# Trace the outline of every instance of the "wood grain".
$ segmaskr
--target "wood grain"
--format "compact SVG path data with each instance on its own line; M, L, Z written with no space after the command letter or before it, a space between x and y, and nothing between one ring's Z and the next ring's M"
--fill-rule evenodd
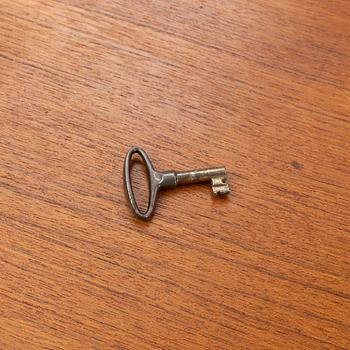
M350 222L349 218L350 170L350 5L349 1L235 0L173 0L136 1L120 0L1 0L0 15L0 349L177 349L350 349ZM179 170L220 165L227 166L232 193L227 200L213 199L208 185L192 186L162 193L154 219L147 223L135 219L127 206L122 183L123 158L130 145L143 146L159 170ZM143 181L135 181L140 190Z

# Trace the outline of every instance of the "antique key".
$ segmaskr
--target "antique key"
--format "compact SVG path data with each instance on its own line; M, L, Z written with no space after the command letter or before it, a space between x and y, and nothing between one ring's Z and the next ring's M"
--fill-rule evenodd
M190 184L194 183L211 181L213 191L215 195L225 195L230 192L228 184L226 182L227 175L225 167L218 167L187 171L183 172L168 171L160 172L155 170L150 159L145 151L141 148L137 147L133 147L127 152L124 163L124 182L129 203L134 213L137 217L145 220L150 218L154 211L158 193L161 190L173 188L179 185ZM131 159L134 154L139 154L147 167L149 186L149 196L148 207L145 212L141 212L136 202L132 187L131 176Z

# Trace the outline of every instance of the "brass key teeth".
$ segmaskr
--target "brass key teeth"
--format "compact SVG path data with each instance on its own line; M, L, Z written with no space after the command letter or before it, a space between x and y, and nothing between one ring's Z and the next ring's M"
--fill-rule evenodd
M212 189L215 195L225 195L231 192L230 191L228 184L224 181L227 180L221 177L211 178L212 184Z

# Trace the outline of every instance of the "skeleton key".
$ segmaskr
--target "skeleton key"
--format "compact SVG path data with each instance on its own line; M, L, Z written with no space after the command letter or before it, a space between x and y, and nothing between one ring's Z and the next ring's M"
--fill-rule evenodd
M124 163L124 182L129 203L134 213L138 218L146 220L150 218L154 211L158 193L159 191L176 187L180 185L211 181L213 191L215 195L225 195L230 192L228 184L226 182L227 175L225 167L218 167L194 170L182 172L168 171L160 172L155 170L150 159L145 151L141 148L137 147L133 147L127 152ZM147 167L149 186L149 196L148 207L145 212L141 212L136 202L132 187L131 176L131 159L134 154L139 154Z

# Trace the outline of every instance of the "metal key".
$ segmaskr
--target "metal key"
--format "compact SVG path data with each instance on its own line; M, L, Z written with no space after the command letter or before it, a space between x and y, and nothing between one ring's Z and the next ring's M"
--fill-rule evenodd
M133 147L127 152L124 163L124 182L129 203L135 215L139 218L146 220L150 218L154 212L158 193L159 191L176 187L180 185L211 181L213 191L215 195L225 195L230 192L228 184L226 182L227 175L225 167L218 167L194 170L182 172L168 171L160 172L155 170L150 159L145 151L141 148L137 147ZM138 206L133 192L131 178L131 159L134 154L139 154L147 167L149 186L149 194L148 209L142 213Z

